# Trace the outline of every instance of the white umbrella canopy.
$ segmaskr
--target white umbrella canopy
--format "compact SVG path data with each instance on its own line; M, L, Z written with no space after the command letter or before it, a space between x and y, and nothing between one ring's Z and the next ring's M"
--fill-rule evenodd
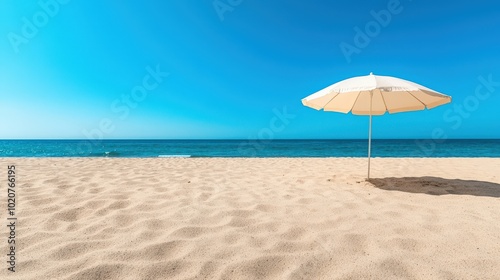
M382 115L387 112L392 113L430 109L451 102L451 97L415 83L395 77L373 75L371 72L370 75L350 78L336 83L302 99L303 105L319 110L347 113L351 112L355 115L370 115L369 131L368 164L368 180L370 177L371 135L372 115Z

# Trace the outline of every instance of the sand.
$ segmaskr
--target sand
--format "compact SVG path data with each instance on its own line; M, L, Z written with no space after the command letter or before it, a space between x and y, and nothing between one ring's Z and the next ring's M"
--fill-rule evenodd
M362 279L500 279L500 159L473 159L451 158L418 159L408 158L376 158L372 160L372 182L365 182L366 160L361 158L271 158L267 159L179 158L145 159L67 158L40 159L28 158L1 158L1 218L2 224L7 224L6 185L7 165L15 164L17 172L17 273L7 271L7 226L2 226L0 251L2 267L0 279Z

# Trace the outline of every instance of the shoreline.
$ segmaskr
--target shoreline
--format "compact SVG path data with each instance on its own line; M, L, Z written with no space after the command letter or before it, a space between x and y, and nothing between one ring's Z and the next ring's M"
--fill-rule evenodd
M25 157L0 157L0 160L5 159L72 159L367 159L369 158L365 157L316 157L312 156L308 157L284 157L235 157L221 156L217 157L207 156L187 156L181 155L183 156L161 157L163 156L149 157L104 157L106 156L98 157L88 157L80 156L82 157L68 156L40 157L27 156ZM461 156L451 157L391 157L372 156L371 159L500 159L500 157L494 156L496 157L465 157Z

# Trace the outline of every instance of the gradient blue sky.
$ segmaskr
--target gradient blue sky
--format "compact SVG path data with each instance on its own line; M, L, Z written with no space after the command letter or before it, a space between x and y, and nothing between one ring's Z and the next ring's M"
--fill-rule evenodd
M353 76L365 75L371 72L408 79L452 96L453 103L431 110L374 117L373 138L431 138L433 132L452 138L500 138L500 22L498 1L400 1L401 12L393 15L388 25L347 61L339 46L343 42L354 45L355 27L363 29L373 18L371 11L385 10L391 1L308 1L222 0L218 2L240 4L217 12L213 0L129 1L66 0L64 4L50 0L33 1L3 0L0 4L0 138L85 138L86 132L90 137L119 138L235 138L240 139L266 137L281 138L367 138L368 117L318 111L302 106L302 98L335 82ZM134 108L123 101L148 74L147 66L170 74ZM284 126L274 113L284 109L293 116ZM47 6L51 15L45 15L42 3L60 4ZM483 86L480 77L494 81L493 85ZM29 24L38 24L37 30L30 30ZM479 86L481 95L479 99L475 92ZM104 129L99 125L104 119Z

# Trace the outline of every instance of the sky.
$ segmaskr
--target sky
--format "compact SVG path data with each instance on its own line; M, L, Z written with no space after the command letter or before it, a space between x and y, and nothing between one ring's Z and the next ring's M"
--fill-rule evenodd
M496 1L458 1L394 0L384 1L198 0L145 1L51 0L29 1L1 0L0 6L0 139L245 139L250 138L273 139L365 139L368 134L368 117L315 110L301 105L301 99L331 84L350 77L370 74L393 76L412 81L453 97L452 103L429 110L384 115L373 118L373 138L500 138L500 35L500 3Z

